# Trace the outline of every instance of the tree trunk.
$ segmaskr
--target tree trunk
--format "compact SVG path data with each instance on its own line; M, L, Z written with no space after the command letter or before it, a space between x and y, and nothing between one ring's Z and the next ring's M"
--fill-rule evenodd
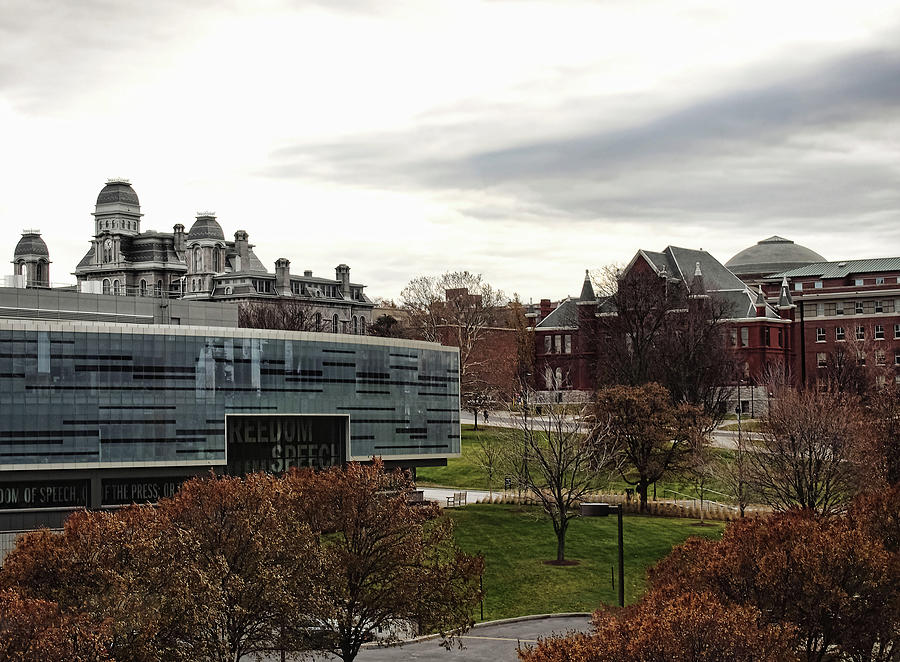
M640 513L646 513L647 511L648 492L649 482L645 480L641 479L636 486L639 496L640 501L639 508Z
M474 414L474 430L478 430L478 413L477 409L473 412Z
M565 525L561 525L557 532L558 545L557 543L557 562L561 562L565 560L564 556L565 550L565 541L566 529Z

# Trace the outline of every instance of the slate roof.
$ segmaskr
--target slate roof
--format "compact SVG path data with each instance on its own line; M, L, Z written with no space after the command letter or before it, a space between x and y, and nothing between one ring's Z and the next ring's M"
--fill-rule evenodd
M689 285L695 272L696 264L700 263L705 288L708 292L728 290L746 290L746 285L735 275L710 254L706 251L669 246L661 252L639 251L639 255L644 255L656 268L658 272L664 268L670 278L677 278Z
M803 277L836 278L842 278L852 274L900 271L900 257L888 257L857 260L850 260L831 262L818 262L800 267L770 274L767 278L780 279L784 277L791 278Z
M99 193L96 204L100 204L120 202L137 206L140 205L138 197L129 182L118 180L110 180Z
M699 262L704 288L707 294L713 295L727 304L726 318L739 318L756 317L755 305L756 295L734 274L706 251L669 246L661 252L641 250L638 255L643 256L652 264L658 273L665 271L668 277L680 280L690 287ZM766 317L775 318L779 317L772 305L766 305Z
M222 229L215 217L205 215L198 216L187 235L187 239L191 240L204 239L211 239L224 240L224 234Z
M18 242L14 250L14 257L29 255L49 256L49 252L46 244L38 232L25 232Z
M577 299L566 298L537 325L536 328L544 328L548 327L561 328L577 328L578 322Z

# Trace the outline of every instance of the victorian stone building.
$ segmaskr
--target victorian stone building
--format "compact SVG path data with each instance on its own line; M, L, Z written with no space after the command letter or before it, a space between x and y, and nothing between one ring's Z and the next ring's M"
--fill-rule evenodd
M373 303L364 293L364 285L350 282L350 268L344 264L336 266L334 278L316 277L308 270L301 275L291 273L289 259L276 260L274 273L268 271L256 255L246 230L235 230L232 240L227 240L214 212L199 212L188 231L182 223L175 224L171 233L141 230L142 216L139 198L128 180L111 178L99 193L94 212L94 231L90 247L73 272L82 291L111 295L227 301L237 303L267 303L292 302L309 308L316 330L345 333L364 333L372 318ZM28 269L28 285L48 283L49 253L40 236L32 232L23 234L15 255L16 273Z

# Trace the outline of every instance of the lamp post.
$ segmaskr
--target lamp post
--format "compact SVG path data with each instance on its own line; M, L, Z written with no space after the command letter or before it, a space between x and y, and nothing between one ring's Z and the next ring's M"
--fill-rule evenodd
M605 503L581 503L580 514L583 517L607 517L610 513L614 509L617 513L618 527L618 603L620 607L624 607L624 563L623 540L623 505L620 504L616 506Z

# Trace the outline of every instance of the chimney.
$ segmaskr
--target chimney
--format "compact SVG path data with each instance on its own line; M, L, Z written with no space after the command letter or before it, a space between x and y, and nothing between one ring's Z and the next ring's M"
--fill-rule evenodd
M349 299L351 294L350 285L350 267L345 264L339 264L335 269L335 280L340 281L341 285L340 285L343 298Z
M304 273L304 277L309 277L310 279L313 275L313 274L312 270L305 270Z
M551 305L551 299L542 299L541 298L539 312L540 310L539 319L542 320L545 318L551 313L553 309Z
M184 252L184 241L185 237L184 233L185 227L183 224L178 223L173 226L174 234L174 250L178 253Z
M278 293L284 296L289 296L293 293L291 292L290 273L290 261L285 258L279 258L275 263L275 286Z
M249 265L249 252L248 233L242 229L235 232L235 240L234 244L237 255L237 262L235 271L239 272L245 270Z

